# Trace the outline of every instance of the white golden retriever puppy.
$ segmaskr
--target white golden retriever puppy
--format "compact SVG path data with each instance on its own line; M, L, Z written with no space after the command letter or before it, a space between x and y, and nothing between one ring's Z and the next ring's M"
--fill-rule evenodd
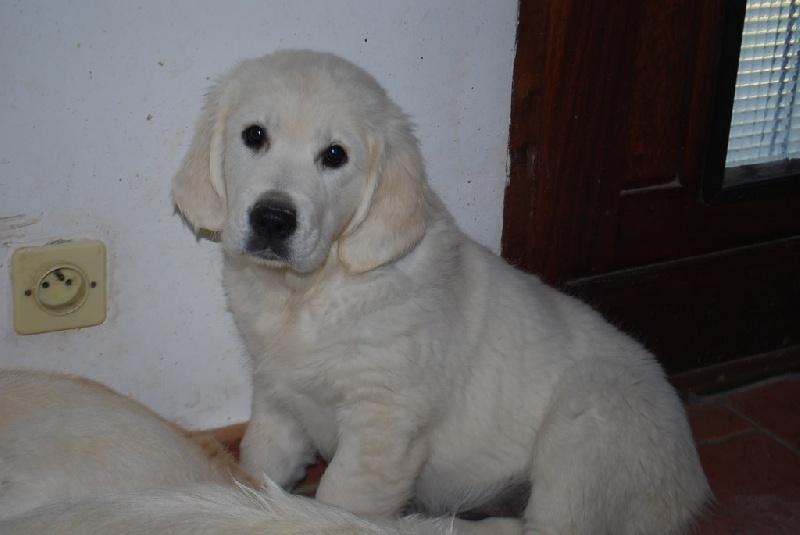
M480 505L518 483L533 483L524 518L525 531L540 534L685 534L710 495L681 403L650 353L587 306L518 271L462 234L428 182L410 121L372 77L349 62L329 54L290 49L241 63L213 87L172 190L178 208L196 229L219 233L226 256L224 283L230 307L252 355L254 382L251 420L242 443L243 465L288 487L299 480L317 451L330 461L316 497L324 502L367 515L394 515L409 505L436 515L457 512ZM519 532L519 523L507 520L508 532Z
M16 370L0 370L0 519L43 505L66 499L200 481L233 484L237 481L247 484L257 484L235 462L221 445L209 437L194 435L163 419L141 404L91 380L65 375Z

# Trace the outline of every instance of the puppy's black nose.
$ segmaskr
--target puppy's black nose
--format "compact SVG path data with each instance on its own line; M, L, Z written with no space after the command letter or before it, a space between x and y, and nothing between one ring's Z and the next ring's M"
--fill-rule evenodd
M271 199L267 198L257 202L250 210L249 219L252 232L268 245L274 245L284 241L293 234L297 227L296 210L291 202L283 199Z

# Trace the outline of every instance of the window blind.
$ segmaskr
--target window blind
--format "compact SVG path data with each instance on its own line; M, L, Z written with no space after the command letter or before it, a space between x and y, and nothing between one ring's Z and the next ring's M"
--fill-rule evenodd
M800 36L798 0L784 0L764 1L748 0L745 17L726 161L727 168L800 158L800 101L797 97L798 75L800 68Z

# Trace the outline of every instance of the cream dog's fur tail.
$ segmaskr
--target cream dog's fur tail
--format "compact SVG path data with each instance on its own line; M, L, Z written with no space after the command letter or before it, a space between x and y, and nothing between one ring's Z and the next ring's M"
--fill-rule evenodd
M71 535L288 535L443 535L452 532L451 522L444 520L398 519L368 520L310 499L287 494L273 484L257 491L246 487L206 483L196 483L184 486L119 494L113 494L75 500L42 507L20 516L0 521L0 532L4 535L39 535L48 534Z

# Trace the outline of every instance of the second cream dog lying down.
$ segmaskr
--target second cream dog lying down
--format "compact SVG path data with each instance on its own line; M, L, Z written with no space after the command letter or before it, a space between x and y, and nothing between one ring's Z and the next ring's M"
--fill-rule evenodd
M145 489L198 481L255 484L217 442L210 438L192 434L166 421L144 406L94 381L73 376L21 370L0 370L0 519L40 506L69 498L87 497L103 493Z
M376 535L444 535L453 533L452 522L447 520L397 519L373 520L359 518L352 514L307 498L289 495L270 482L261 490L210 483L196 483L180 486L119 494L108 494L44 506L20 516L0 521L0 532L4 535L39 535L48 534L71 535Z
M170 423L142 405L91 380L72 376L22 370L0 370L0 532L4 535L93 535L191 535L333 534L384 535L441 535L453 532L453 526L459 526L459 533L471 533L471 527L483 525L456 520L390 519L371 521L307 498L288 495L267 479L258 489L244 485L256 485L217 442L201 435L194 435Z
M243 465L254 473L263 472L285 487L295 483L318 452L330 461L316 496L322 501L366 515L393 515L408 505L433 514L447 514L478 506L512 484L533 483L524 518L526 532L540 534L676 535L687 532L710 495L680 400L650 353L587 306L518 271L461 233L429 183L409 120L373 78L357 66L334 55L301 50L287 50L241 63L213 86L173 189L176 205L196 229L219 233L226 256L224 283L230 307L253 358L254 386L251 420L241 446ZM508 531L517 533L519 525L509 520Z

